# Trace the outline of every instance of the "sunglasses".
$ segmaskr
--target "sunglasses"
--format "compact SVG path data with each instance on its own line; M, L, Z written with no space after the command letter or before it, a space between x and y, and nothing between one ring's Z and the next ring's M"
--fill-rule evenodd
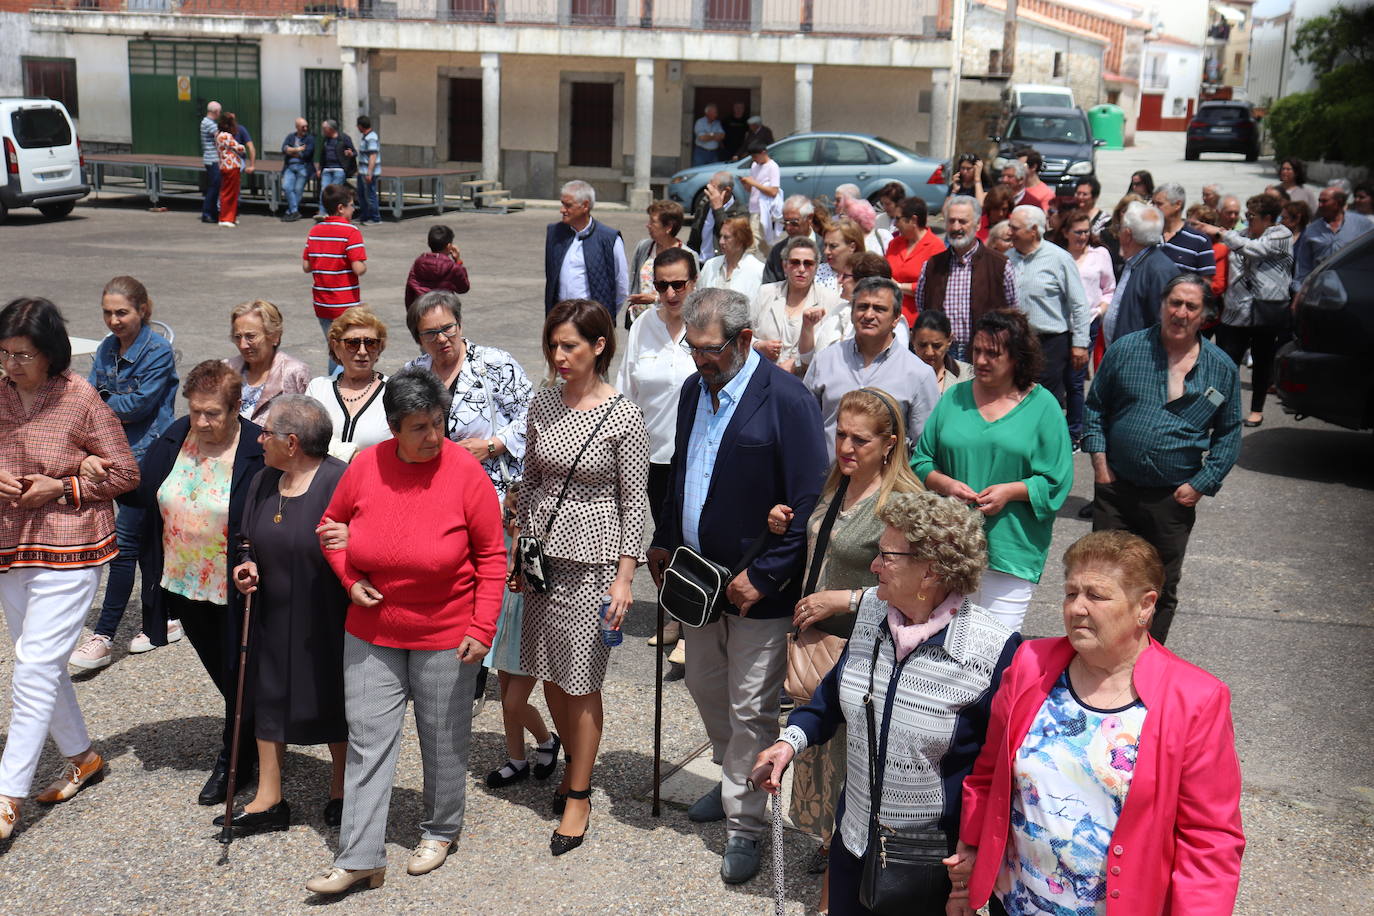
M692 281L686 280L677 280L665 281L655 280L652 285L655 290L660 293L666 292L670 287L675 291L681 291Z
M368 337L356 337L354 338L343 338L338 341L344 348L351 352L355 352L364 347L369 351L377 350L380 346L381 342L378 338Z
M817 265L817 261L808 259L803 259L791 258L786 262L788 267L793 268L812 268Z

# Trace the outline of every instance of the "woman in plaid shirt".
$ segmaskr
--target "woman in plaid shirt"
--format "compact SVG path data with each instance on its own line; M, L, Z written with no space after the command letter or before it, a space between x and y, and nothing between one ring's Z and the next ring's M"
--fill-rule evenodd
M0 310L0 364L8 375L0 382L0 568L0 599L15 646L11 718L4 752L0 759L0 839L10 836L18 819L20 802L28 795L48 730L68 761L57 779L37 799L44 803L62 802L104 774L104 761L92 747L66 666L98 587L101 567L117 554L112 498L137 486L140 475L120 422L88 382L69 371L71 348L60 311L46 299L20 298ZM92 454L107 464L104 480L92 483L79 477L81 462Z

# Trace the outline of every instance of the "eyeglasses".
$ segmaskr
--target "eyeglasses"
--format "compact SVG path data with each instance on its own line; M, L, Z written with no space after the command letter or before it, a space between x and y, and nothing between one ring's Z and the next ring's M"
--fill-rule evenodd
M788 267L793 269L802 268L808 269L813 268L817 265L817 261L808 259L789 258L786 263Z
M21 364L27 364L31 362L36 358L38 354L33 352L12 352L4 349L0 349L0 363L4 363L13 360Z
M685 338L681 341L680 345L684 351L690 355L695 355L699 354L704 356L715 355L719 355L733 343L738 335L738 334L730 336L725 342L718 346L714 347L700 347L692 345Z
M354 338L341 338L337 342L351 352L356 352L361 348L365 348L369 351L374 351L380 348L381 343L380 339L371 337L356 337Z
M265 436L279 436L284 438L288 438L293 434L281 432L263 427L260 432L258 437L260 440Z
M919 555L913 552L885 551L880 550L878 554L880 562L885 565L889 566L897 561L892 558L901 557L916 557Z
M797 227L803 225L803 219L783 219L783 225L786 226Z
M843 273L838 273L836 276L839 281L851 280L854 279L854 274L845 272Z
M1077 229L1075 230L1069 230L1069 233L1075 236L1086 236L1090 234L1090 229Z
M249 346L255 346L264 339L265 335L254 333L245 333L241 334L231 334L230 339L236 344L242 343Z
M435 342L440 338L451 339L457 335L459 331L459 326L456 322L452 322L441 327L418 332L422 341Z
M660 293L666 292L669 287L676 291L681 291L692 281L688 280L679 280L663 281L655 280L652 285L654 289Z

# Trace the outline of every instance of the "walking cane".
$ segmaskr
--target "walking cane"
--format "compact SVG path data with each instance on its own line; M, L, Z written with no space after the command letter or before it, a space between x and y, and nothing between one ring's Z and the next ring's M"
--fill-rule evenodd
M233 810L236 790L238 761L242 722L246 668L253 597L253 593L244 595L244 607L238 661L237 686L227 784L224 820L218 842L227 845L233 840L232 830ZM251 543L244 537L241 549L244 556L251 556Z
M657 601L656 622L660 645L655 647L656 668L654 728L654 761L653 772L652 817L661 817L660 795L661 781L661 739L664 648L661 635L664 629L664 609L661 601Z

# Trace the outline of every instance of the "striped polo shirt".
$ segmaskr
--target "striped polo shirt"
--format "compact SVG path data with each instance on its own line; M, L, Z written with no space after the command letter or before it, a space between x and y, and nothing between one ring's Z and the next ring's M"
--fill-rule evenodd
M361 304L359 279L352 269L350 261L366 261L366 253L361 232L343 217L330 217L313 227L307 237L303 258L310 263L313 280L313 300L316 315L321 318L337 318L347 308Z

